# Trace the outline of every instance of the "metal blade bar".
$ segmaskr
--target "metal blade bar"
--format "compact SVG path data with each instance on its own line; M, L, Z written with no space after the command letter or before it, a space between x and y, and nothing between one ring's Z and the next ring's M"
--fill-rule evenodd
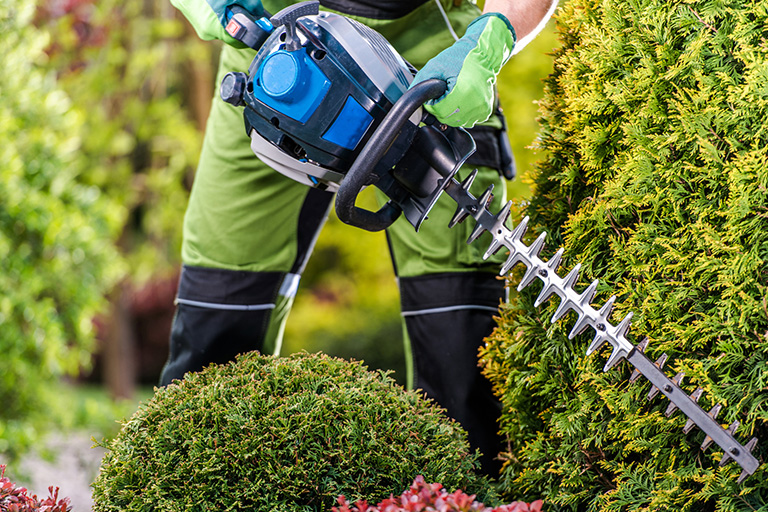
M639 350L632 350L627 358L630 363L657 388L689 418L713 441L717 444L749 474L754 473L759 465L757 459L716 421L714 417L707 413L684 391L659 368L652 362Z
M442 188L458 205L451 227L469 217L474 218L477 223L467 243L473 242L487 230L493 240L484 257L488 258L504 247L509 250L509 255L502 267L501 275L505 275L520 262L527 268L517 290L522 290L538 278L544 284L535 304L540 305L556 294L561 301L551 321L555 322L572 310L577 314L577 320L568 337L573 338L589 327L594 329L595 335L588 349L588 356L607 342L614 348L603 370L608 371L622 359L626 359L636 368L631 381L642 375L651 381L650 399L660 391L671 400L668 415L679 409L689 418L685 428L686 434L695 424L707 434L703 449L713 442L726 451L720 465L734 459L743 469L739 483L758 469L759 463L751 453L757 441L754 437L745 447L734 439L735 426L727 431L716 422L719 405L707 414L696 402L702 394L698 389L690 397L679 387L683 374L677 375L673 381L662 370L667 357L664 353L655 364L643 354L647 344L644 340L637 348L626 338L631 322L631 312L615 327L609 320L616 296L612 297L598 311L590 304L596 292L598 281L594 282L580 294L574 289L579 273L579 264L562 279L557 273L562 255L560 250L547 263L539 257L547 234L543 233L529 246L522 242L529 222L526 216L514 230L507 227L511 206L509 202L497 216L485 208L493 200L490 187L478 201L469 191L474 174L462 184L451 177L442 183Z

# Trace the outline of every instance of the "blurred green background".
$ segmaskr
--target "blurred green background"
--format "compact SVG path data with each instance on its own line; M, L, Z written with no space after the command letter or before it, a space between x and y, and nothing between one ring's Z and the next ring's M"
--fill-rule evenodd
M208 108L218 88L214 81L219 44L199 40L184 18L165 0L0 0L0 51L3 55L3 72L0 76L0 135L5 140L0 156L0 325L4 333L0 340L0 399L0 452L10 456L24 451L45 427L74 428L87 424L91 415L103 426L105 416L118 413L93 401L127 398L129 404L150 392L164 362L178 274L182 220L196 165ZM343 225L333 215L322 234L304 278L286 333L284 353L304 350L365 360L370 367L393 369L398 380L404 382L398 296L384 235L365 232ZM551 71L550 53L556 43L551 27L505 67L498 82L518 168L518 178L508 186L519 203L530 193L524 178L535 156L537 100L542 94L542 79ZM63 394L88 384L78 407L61 407Z

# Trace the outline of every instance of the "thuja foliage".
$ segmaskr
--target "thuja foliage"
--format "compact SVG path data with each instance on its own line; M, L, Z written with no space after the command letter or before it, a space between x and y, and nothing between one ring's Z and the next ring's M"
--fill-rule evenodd
M584 263L579 290L596 277L602 284L594 304L602 305L611 294L619 295L612 322L633 311L632 340L648 336L650 359L668 353L667 373L685 372L684 390L705 389L702 407L724 404L718 420L725 425L741 420L736 437L744 444L752 435L761 439L754 453L762 461L768 453L768 323L766 279L768 241L768 4L763 1L727 0L571 0L560 9L558 31L561 42L541 105L541 147L547 151L534 176L535 192L524 212L532 217L533 232L548 230L550 247L565 246L565 266ZM648 383L628 384L631 369L627 363L603 374L608 347L590 357L584 355L593 331L568 340L574 314L553 325L548 322L557 303L534 310L535 288L518 295L503 313L499 327L482 358L504 404L503 430L512 440L503 483L516 496L525 491L565 510L764 510L768 505L768 475L765 464L740 487L735 481L741 469L734 463L718 468L722 451L701 452L702 432L683 433L684 416L665 417L666 399L647 402Z
M13 456L31 443L40 426L47 421L43 397L46 388L62 375L76 373L89 359L93 336L91 319L102 303L102 296L117 276L116 255L111 246L118 217L115 204L85 179L78 160L82 142L80 135L84 113L75 107L56 79L55 74L46 69L47 58L43 51L49 40L30 24L36 7L33 1L0 0L0 53L4 67L0 77L0 269L0 405L0 451Z
M492 497L488 481L474 473L478 467L476 455L470 453L464 431L438 407L415 392L403 390L382 372L369 372L363 365L321 355L298 354L284 359L250 353L227 365L210 367L156 392L124 425L118 436L110 443L94 486L95 511L182 510L266 510L299 511L330 510L340 494L353 499L383 499L408 487L417 474L448 487L467 489L484 497Z

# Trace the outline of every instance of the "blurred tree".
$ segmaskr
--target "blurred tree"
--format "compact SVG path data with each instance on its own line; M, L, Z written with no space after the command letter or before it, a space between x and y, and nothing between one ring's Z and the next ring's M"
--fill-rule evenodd
M0 0L0 50L4 65L0 80L0 162L0 328L0 353L2 357L0 374L0 451L13 456L26 449L46 419L46 391L61 375L74 374L87 365L93 345L92 318L103 303L103 294L114 284L122 269L112 243L122 218L121 209L112 198L91 183L80 154L86 142L82 136L88 113L75 106L49 69L44 49L49 39L29 23L36 9L32 0Z
M189 33L174 8L167 1L128 2L112 0L40 0L37 23L51 32L48 68L57 71L59 83L77 107L87 111L79 131L82 139L78 161L86 180L123 207L122 228L114 243L128 264L128 274L111 295L112 311L105 323L103 350L103 375L116 396L131 396L136 378L138 356L134 310L143 306L134 302L147 294L133 294L150 280L166 281L178 271L182 218L201 139L200 129L207 114L207 107L213 94L212 47ZM165 347L154 350L158 359L165 357ZM171 311L171 297L167 297L166 310Z

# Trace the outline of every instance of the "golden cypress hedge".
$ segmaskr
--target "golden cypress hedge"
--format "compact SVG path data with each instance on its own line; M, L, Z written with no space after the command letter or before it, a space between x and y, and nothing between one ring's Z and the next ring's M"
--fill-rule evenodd
M550 255L561 245L565 247L565 267L584 263L579 291L595 278L602 281L595 304L603 304L612 293L619 296L612 320L616 323L630 310L635 314L630 335L635 343L647 335L651 360L668 353L667 373L685 372L684 390L704 387L703 408L723 403L720 423L743 422L735 435L743 444L754 435L760 439L754 454L762 461L768 452L768 264L768 3L763 0L568 0L558 15L559 46L542 102L540 144L547 154L534 173L534 194L524 213L531 217L531 236L548 230ZM503 398L504 410L502 429L513 441L502 483L512 496L544 497L554 510L624 511L628 510L721 511L767 510L768 506L768 474L765 464L741 486L735 482L741 470L735 462L719 468L722 450L700 451L704 433L683 434L684 415L665 418L666 400L645 401L650 384L629 384L630 366L626 363L607 373L602 372L609 346L588 358L585 353L592 331L568 341L574 314L553 325L549 323L557 302L535 310L532 305L538 291L532 286L513 298L482 357L487 373Z

